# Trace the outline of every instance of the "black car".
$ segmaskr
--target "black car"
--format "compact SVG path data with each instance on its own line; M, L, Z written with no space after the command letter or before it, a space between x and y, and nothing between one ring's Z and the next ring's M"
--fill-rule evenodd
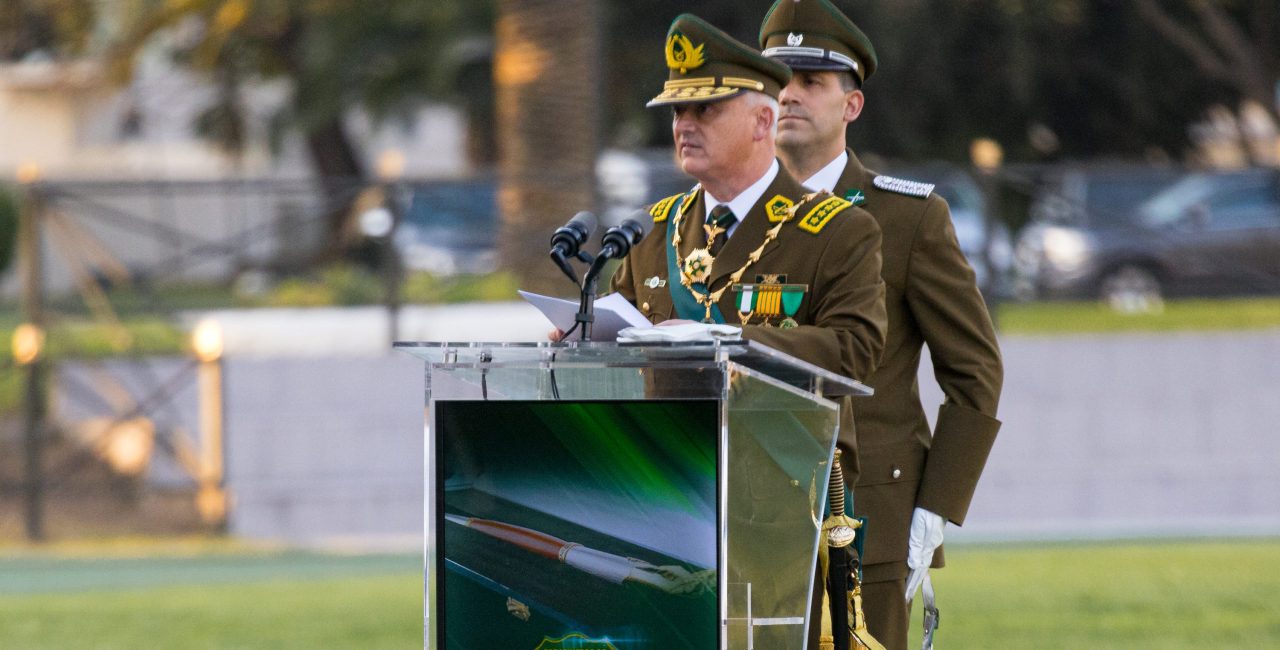
M1077 298L1098 297L1123 310L1151 308L1165 296L1217 296L1280 293L1280 170L1252 170L1239 172L1191 174L1152 197L1129 214L1081 225L1040 222L1029 227L1020 239L1017 254L1019 271L1039 296Z

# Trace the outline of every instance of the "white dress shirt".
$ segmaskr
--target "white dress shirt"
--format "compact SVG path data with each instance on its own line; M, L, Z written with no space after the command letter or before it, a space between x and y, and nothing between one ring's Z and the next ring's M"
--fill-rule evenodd
M840 155L802 183L805 188L814 191L822 191L831 192L838 182L848 162L848 151L842 151Z
M717 205L727 205L738 220L727 230L726 237L730 238L754 205L759 201L764 193L776 178L779 172L780 167L776 157L769 168L762 177L731 200L726 202L713 197L709 192L705 192L705 206L708 215ZM705 222L706 215L702 215Z

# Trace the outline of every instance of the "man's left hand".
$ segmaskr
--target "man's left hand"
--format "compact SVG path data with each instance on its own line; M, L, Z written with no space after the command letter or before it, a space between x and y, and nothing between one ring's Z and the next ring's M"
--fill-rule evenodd
M909 536L908 565L911 571L908 577L905 596L906 600L910 602L926 576L936 550L942 544L946 519L924 508L916 507L913 512Z

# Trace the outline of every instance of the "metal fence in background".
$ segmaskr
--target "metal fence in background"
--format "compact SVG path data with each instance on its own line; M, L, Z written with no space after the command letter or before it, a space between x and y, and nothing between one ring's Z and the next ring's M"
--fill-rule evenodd
M383 207L394 228L396 210L388 186L355 182L237 180L204 182L34 182L23 186L16 273L6 282L5 295L18 297L13 359L0 372L0 387L6 391L0 421L0 532L15 528L17 519L29 540L43 539L54 529L131 532L114 520L134 521L137 530L216 526L225 512L221 441L221 377L218 359L172 358L174 341L152 342L127 324L139 318L158 319L163 329L181 309L200 305L200 292L229 295L237 285L308 272L331 259L326 250L342 244L350 210ZM150 509L160 523L140 521L139 511ZM168 358L153 358L155 347L163 348Z

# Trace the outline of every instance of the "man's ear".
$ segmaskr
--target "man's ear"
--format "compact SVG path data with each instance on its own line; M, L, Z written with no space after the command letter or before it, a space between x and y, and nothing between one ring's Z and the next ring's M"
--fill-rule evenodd
M863 108L865 101L865 96L861 90L855 90L846 94L846 99L843 119L846 124L851 123L858 118Z
M755 141L759 141L763 140L772 132L773 126L778 117L772 107L762 105L757 108L756 121L753 136Z

